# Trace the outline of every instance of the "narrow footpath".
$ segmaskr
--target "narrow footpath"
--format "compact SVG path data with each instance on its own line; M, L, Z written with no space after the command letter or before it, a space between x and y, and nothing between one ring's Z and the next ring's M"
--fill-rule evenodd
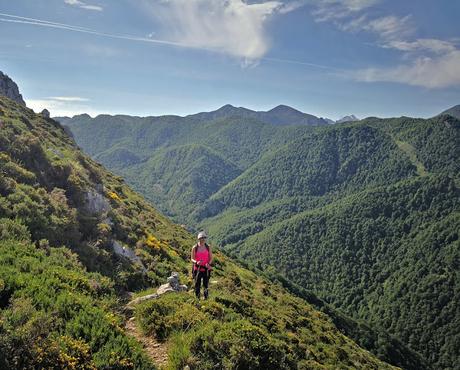
M159 369L165 369L168 361L168 351L166 343L162 343L157 341L154 337L150 336L145 336L136 326L134 317L132 317L125 323L126 334L131 336L135 338L138 342L142 344L147 354L154 363Z

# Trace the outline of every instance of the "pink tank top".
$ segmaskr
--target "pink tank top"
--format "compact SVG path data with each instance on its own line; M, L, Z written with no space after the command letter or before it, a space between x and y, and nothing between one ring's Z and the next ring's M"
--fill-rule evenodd
M209 252L207 248L204 248L206 249L200 251L197 246L195 253L195 260L201 262L201 265L206 265L208 262L209 264ZM196 270L198 267L195 265L194 269ZM204 271L204 269L199 269L202 271Z

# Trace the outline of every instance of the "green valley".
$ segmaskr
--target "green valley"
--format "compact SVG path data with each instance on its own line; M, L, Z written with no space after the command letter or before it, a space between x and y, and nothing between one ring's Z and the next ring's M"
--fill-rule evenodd
M433 368L453 368L457 367L460 280L458 231L459 227L460 121L448 112L430 119L397 118L391 119L368 118L357 122L315 126L275 124L242 114L238 117L233 110L226 118L223 113L182 117L169 116L144 118L122 116L74 117L60 120L72 130L78 144L95 158L111 168L170 216L191 228L205 227L224 251L244 262L255 271L269 271L297 284L353 318L365 321L377 330L386 331L425 357Z
M178 271L182 281L189 283L189 253L194 237L182 227L172 223L126 185L121 178L112 174L81 152L60 124L6 98L0 97L0 307L0 367L5 368L30 369L150 369L157 368L140 344L125 332L124 323L133 314L124 308L132 293L141 297L165 281L172 271ZM374 351L381 358L401 367L412 369L428 368L423 359L400 342L384 333L380 333L337 312L313 295L300 290L295 297L282 277L272 274L255 274L216 250L210 300L200 304L189 292L168 294L136 306L134 312L135 323L145 336L151 336L169 348L168 369L181 369L186 365L194 369L247 369L277 368L284 369L360 368L387 369L393 368L357 344ZM182 155L214 155L213 151L193 146ZM228 160L216 155L216 162L228 166Z

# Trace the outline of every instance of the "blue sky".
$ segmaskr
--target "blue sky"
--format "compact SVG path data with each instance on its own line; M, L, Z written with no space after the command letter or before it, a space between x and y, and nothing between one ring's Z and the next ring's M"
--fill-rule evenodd
M268 110L279 104L286 104L305 112L334 119L349 114L387 117L404 115L428 118L460 102L460 1L446 0L274 0L270 1L208 0L0 0L0 69L17 82L29 107L39 111L46 107L55 115L118 113L137 115L187 114L215 109L227 103L257 110Z

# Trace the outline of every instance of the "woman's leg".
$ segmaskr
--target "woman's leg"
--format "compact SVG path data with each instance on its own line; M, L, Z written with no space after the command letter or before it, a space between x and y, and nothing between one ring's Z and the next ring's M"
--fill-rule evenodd
M207 299L208 297L208 287L211 271L208 270L203 273L203 277L204 293L204 298Z
M196 276L195 277L195 294L198 299L200 298L200 292L201 280L203 275L202 275L203 273L197 270L198 271L195 271Z

